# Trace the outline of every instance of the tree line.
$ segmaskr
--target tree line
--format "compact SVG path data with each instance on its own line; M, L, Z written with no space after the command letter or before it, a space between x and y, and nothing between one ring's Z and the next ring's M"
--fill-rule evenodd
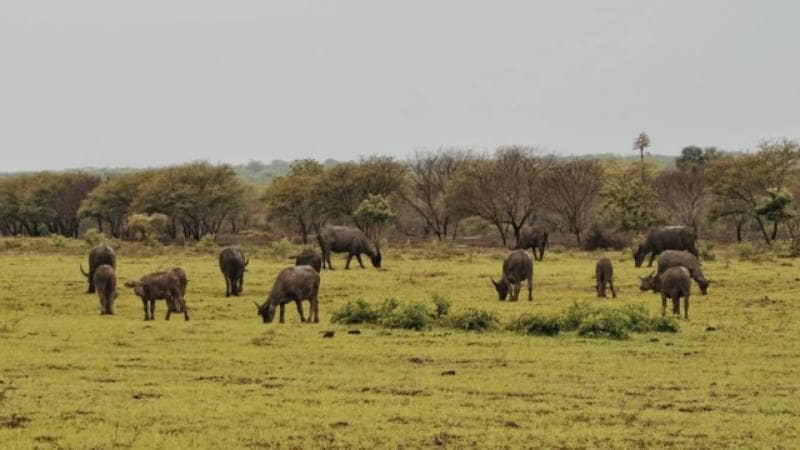
M571 234L578 246L586 246L600 234L637 233L659 224L685 224L702 231L714 228L740 241L753 231L769 245L784 232L793 239L797 234L797 195L800 191L800 144L786 139L765 142L747 152L729 152L692 146L684 148L672 167L664 168L643 159L650 138L640 135L633 144L641 159L635 162L592 158L562 158L522 146L501 147L490 153L451 148L415 154L404 161L378 156L334 164L302 159L291 163L286 174L275 178L266 188L248 182L230 166L195 163L159 169L143 170L106 177L85 173L35 173L0 178L0 234L40 236L54 233L76 238L84 228L92 227L119 239L197 240L216 233L271 228L295 235L304 243L326 223L351 223L379 238L387 226L404 235L444 240L456 239L468 221L493 230L506 246L513 241L527 223Z

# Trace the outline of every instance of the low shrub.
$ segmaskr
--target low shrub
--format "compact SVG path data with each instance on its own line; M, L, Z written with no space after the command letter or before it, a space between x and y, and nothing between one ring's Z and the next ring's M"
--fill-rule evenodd
M562 320L557 317L549 317L540 315L528 314L524 314L509 324L507 328L512 331L530 335L535 335L554 336L560 333L562 325Z
M562 321L562 327L564 331L572 331L578 329L581 324L585 319L593 314L594 308L587 302L574 302L565 312Z
M361 299L350 301L341 308L333 312L331 316L331 321L335 323L348 324L373 323L377 322L380 318L380 313L372 305Z
M295 253L295 246L285 237L280 240L274 242L270 244L270 250L273 255L280 258L286 258L291 254Z
M607 338L621 340L628 339L630 331L627 314L621 310L615 309L604 308L583 320L578 328L578 335L593 338Z
M648 311L643 304L639 304L635 305L626 305L618 309L622 317L625 321L626 328L633 332L641 333L650 331L652 322Z
M433 317L427 305L420 303L408 303L410 304L401 305L394 308L380 319L380 323L384 326L388 328L408 329L422 331L430 329L434 322Z
M716 255L714 251L714 244L709 241L703 241L700 245L699 253L700 253L701 260L706 261L716 261Z
M108 236L102 232L94 228L93 228L86 231L83 236L83 239L89 247L94 247L101 244L110 242Z
M446 324L450 327L466 331L476 331L480 332L495 329L499 326L499 320L496 314L492 312L470 308L458 314L448 317Z
M197 241L196 247L201 250L211 250L216 247L215 236L211 234L207 234L203 236Z
M679 325L676 319L672 317L666 316L659 316L651 319L650 324L650 331L657 332L669 332L674 333L679 331Z
M435 309L434 313L436 319L440 319L449 314L450 307L450 302L444 297L438 294L433 294L432 299Z

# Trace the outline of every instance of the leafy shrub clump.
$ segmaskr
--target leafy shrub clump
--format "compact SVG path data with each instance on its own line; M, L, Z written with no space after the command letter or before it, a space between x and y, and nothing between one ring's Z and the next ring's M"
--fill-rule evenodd
M669 332L674 333L679 331L679 325L676 319L672 317L664 316L659 316L651 319L650 326L650 331L659 332Z
M295 250L294 245L285 237L280 240L273 242L270 247L270 250L273 255L280 258L285 258L292 254Z
M375 323L380 319L380 313L372 305L361 299L349 302L339 309L333 312L331 318L332 322L346 324Z
M714 243L707 241L703 241L700 246L699 252L700 254L701 260L706 261L716 261L716 254L714 251Z
M524 314L509 324L507 328L512 331L532 335L556 336L560 333L562 326L562 319L555 317L549 317L540 315Z
M87 230L84 234L83 239L89 247L94 247L103 243L108 243L109 239L107 235L100 231L94 228Z
M631 331L626 313L617 309L607 309L605 308L597 311L597 313L583 320L578 328L578 335L593 338L607 338L621 340L628 339Z
M470 308L462 312L449 317L446 323L450 327L466 331L474 331L481 332L496 329L500 323L496 313Z
M630 331L640 333L649 331L651 328L651 320L648 311L642 303L637 305L626 305L618 309L623 319L625 320L626 326Z
M215 236L211 234L207 234L203 236L197 243L197 248L203 250L211 250L216 247Z
M450 302L444 297L438 294L435 294L431 297L434 304L435 312L435 318L440 319L449 314L450 306Z
M393 308L380 319L380 323L387 328L408 329L422 331L430 329L434 321L433 317L427 305L420 303L410 303L403 305L397 306Z
M574 302L565 312L562 320L562 324L564 331L570 331L578 329L583 321L594 313L594 308L587 302L580 302L582 303Z

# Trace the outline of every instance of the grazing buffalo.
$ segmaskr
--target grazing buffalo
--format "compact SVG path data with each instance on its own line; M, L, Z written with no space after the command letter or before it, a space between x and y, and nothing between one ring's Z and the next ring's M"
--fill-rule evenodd
M242 293L243 289L244 272L246 271L246 267L250 262L239 248L233 247L223 249L219 256L219 263L220 269L225 278L226 290L225 296L230 297L231 295L238 296Z
M662 274L655 276L643 277L640 287L642 291L652 290L661 294L662 302L662 315L665 315L667 298L672 299L673 305L673 314L680 316L680 298L684 297L684 305L685 319L689 319L688 315L691 280L690 273L688 269L682 266L677 266L666 269Z
M295 261L296 266L306 265L312 267L315 271L319 273L322 267L322 256L317 252L312 249L304 249L300 254L296 256Z
M99 266L106 264L116 269L116 255L114 251L110 246L103 244L91 248L89 255L89 273L85 272L81 264L80 268L81 272L88 280L88 288L87 293L95 293L94 278L95 272Z
M656 275L662 275L668 268L680 266L685 267L689 272L692 279L696 281L702 295L707 295L707 289L710 283L705 277L698 259L690 253L685 251L667 250L659 255L658 259ZM652 279L653 274L644 277Z
M93 279L93 283L99 298L101 315L113 315L113 304L118 295L116 287L116 277L115 270L111 265L103 264L96 268Z
M601 257L596 264L596 288L598 297L606 298L606 284L610 287L612 293L612 297L616 299L616 292L613 283L613 266L611 260L607 257Z
M490 278L498 293L499 300L505 301L511 288L511 301L517 301L522 286L522 282L527 280L528 294L528 300L532 302L533 298L532 290L533 288L533 261L525 250L518 249L511 252L504 261L502 275L500 281L496 281L492 278Z
M640 268L646 255L650 254L648 267L651 267L654 260L657 255L666 250L685 250L697 257L699 256L696 246L697 235L691 227L685 226L665 226L650 231L647 236L645 242L640 245L634 255L635 266Z
M133 289L135 294L141 298L143 303L145 315L145 320L154 320L155 300L164 299L167 304L167 313L165 319L169 320L172 312L183 312L185 320L189 321L188 309L184 297L186 283L185 272L181 269L177 268L164 272L157 272L144 276L138 281L132 281L125 283L125 286Z
M533 252L534 258L540 261L543 259L544 252L548 242L548 234L545 230L527 225L526 225L521 228L519 238L514 248L526 250L530 248ZM537 248L540 254L537 257Z
M324 226L316 237L322 252L322 267L327 267L328 269L333 270L331 262L331 253L347 253L347 257L345 269L349 269L351 259L355 256L361 268L365 268L361 258L361 254L366 254L370 259L374 268L380 268L382 258L380 250L374 246L363 232L356 228L340 226Z
M284 268L278 275L268 296L266 302L261 305L256 304L259 313L262 317L264 323L271 323L274 318L276 308L280 309L279 323L285 323L285 305L291 301L295 302L302 322L306 322L302 302L307 299L311 302L308 322L319 323L318 308L318 293L320 282L319 274L310 266L302 265Z

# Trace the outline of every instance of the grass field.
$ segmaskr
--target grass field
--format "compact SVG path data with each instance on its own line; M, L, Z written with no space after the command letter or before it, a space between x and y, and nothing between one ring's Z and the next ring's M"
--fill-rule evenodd
M454 312L471 307L495 311L506 321L526 312L557 313L579 299L595 302L593 280L595 253L549 253L535 268L535 302L499 303L487 277L499 275L503 252L463 251L444 260L415 249L386 251L383 270L344 270L341 256L334 263L338 270L322 273L320 324L300 324L295 309L289 304L286 324L263 324L252 301L263 301L277 271L289 260L265 254L252 256L243 298L226 298L214 254L185 250L163 250L151 256L118 252L119 285L155 269L182 265L190 277L187 299L193 319L186 323L177 314L167 323L163 301L158 303L155 322L144 322L141 301L122 286L114 316L100 316L97 296L85 294L86 284L77 267L86 258L73 248L32 251L12 247L0 253L0 447L5 448L400 448L445 446L453 448L580 448L591 447L794 448L800 446L800 333L798 262L787 258L744 263L724 249L704 269L713 282L706 297L693 296L689 322L681 321L680 333L633 334L629 340L587 339L572 332L553 337L530 337L503 331L470 333L438 328L425 332L330 324L331 311L358 297L377 304L388 298L428 301L434 292L449 298ZM634 268L630 256L613 252L619 296L612 304L646 304L652 314L660 314L660 298L638 291L638 277L649 271ZM325 329L337 332L332 340L320 337ZM356 327L360 335L346 333Z

